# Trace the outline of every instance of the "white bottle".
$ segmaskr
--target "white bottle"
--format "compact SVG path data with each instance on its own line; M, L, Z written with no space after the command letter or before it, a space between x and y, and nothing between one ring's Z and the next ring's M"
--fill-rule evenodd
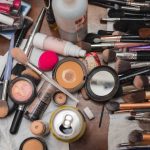
M87 16L88 4L88 0L53 0L52 2L52 6L53 10L57 25L59 27L59 31L61 38L67 40L67 41L76 42L81 41L86 36L87 32Z

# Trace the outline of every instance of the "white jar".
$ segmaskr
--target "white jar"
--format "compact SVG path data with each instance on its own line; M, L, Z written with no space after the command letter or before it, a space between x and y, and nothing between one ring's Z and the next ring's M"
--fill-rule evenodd
M59 27L59 31L61 38L72 42L77 42L83 40L87 33L87 19L88 1L86 0L53 0L52 2L52 6L53 10L57 25Z

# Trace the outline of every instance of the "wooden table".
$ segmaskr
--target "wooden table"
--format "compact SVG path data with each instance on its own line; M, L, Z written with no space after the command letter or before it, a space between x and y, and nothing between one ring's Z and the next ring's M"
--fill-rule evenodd
M93 101L87 100L89 101L85 100L81 99L81 100L78 106L81 111L87 106L91 109L95 116L95 119L91 120L93 121L89 121L86 117L87 125L87 129L85 135L78 141L74 143L70 144L70 150L107 150L108 148L107 143L108 135L108 131L109 119L108 114L106 110L104 111L104 115L102 124L101 128L98 127L101 109L102 109L102 105L100 104L94 103ZM105 14L105 10L101 8L94 6L89 6L89 11L88 18L90 25L91 29L96 30L95 27L95 23L96 25L99 21L100 16L102 16ZM36 20L37 16L44 5L43 0L28 0L28 2L32 4L32 8L29 14L34 20L35 18ZM3 55L4 55L9 45L9 41L1 37L0 38L0 54ZM51 35L56 35L59 33L52 31L50 31L49 27L45 19L44 21L41 30L42 33L45 33ZM99 24L99 29L104 29L105 27L106 26L100 25Z

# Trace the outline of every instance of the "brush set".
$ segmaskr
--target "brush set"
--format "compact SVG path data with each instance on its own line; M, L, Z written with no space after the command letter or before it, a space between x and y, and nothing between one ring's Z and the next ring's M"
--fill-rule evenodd
M140 1L100 0L78 1L76 5L71 5L78 8L76 20L68 20L67 14L73 14L69 13L62 14L68 10L73 11L66 7L71 1L64 5L65 1L62 1L61 8L57 0L54 1L44 0L46 7L42 7L33 26L33 19L22 14L22 4L20 0L1 0L0 5L0 31L12 31L6 64L1 75L0 93L1 97L0 102L0 118L5 118L15 112L9 131L12 135L17 134L24 118L31 122L30 130L33 135L44 137L51 133L58 139L63 142L73 142L78 140L85 133L86 125L85 119L81 112L76 108L80 103L80 99L75 95L80 92L83 99L87 100L90 99L96 104L100 103L103 104L98 127L101 128L105 107L111 114L130 113L130 117L125 118L129 121L136 121L143 131L137 130L131 132L128 138L130 143L124 143L119 145L119 149L147 149L149 144L150 136L149 132L150 118L150 61L150 56L149 52L150 48L150 2L145 0ZM100 18L100 22L114 22L113 26L115 31L110 31L100 30L95 33L87 33L87 3L109 8L108 15L109 18ZM35 141L44 148L38 150L47 150L46 142L37 137L31 137L24 140L20 146L20 150L31 150L26 148L35 145ZM48 35L40 32L45 15L51 30L56 30L56 24L60 34L60 38ZM52 109L49 125L42 120L45 112L50 109L51 105L57 109ZM83 111L90 121L95 118L94 114L90 108L86 107ZM33 49L41 51L36 63L33 63L32 58L36 54ZM32 25L32 29L23 47L21 46L28 31ZM123 103L109 100L116 99L122 97ZM71 100L74 106L69 106ZM13 66L13 59L16 61ZM61 15L64 15L63 20ZM81 12L80 10L86 10Z

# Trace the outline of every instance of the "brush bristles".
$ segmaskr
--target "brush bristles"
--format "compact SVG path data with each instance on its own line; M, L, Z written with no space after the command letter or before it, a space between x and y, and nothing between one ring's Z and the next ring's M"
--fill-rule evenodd
M140 89L148 86L149 85L149 81L147 76L141 76L139 75L135 77L133 83L136 88Z
M6 101L0 100L0 118L5 118L8 114L9 110L8 105Z
M146 101L145 100L145 91L140 91L126 95L122 97L125 102L130 103L138 103Z
M119 103L115 102L108 102L106 105L107 110L111 112L114 112L119 110Z
M13 48L11 52L13 58L20 63L25 65L28 61L28 59L26 55L24 53L20 48Z
M36 72L31 69L28 68L21 73L23 75L27 75L31 76L37 80L40 80L41 78Z
M130 133L128 139L129 137L129 142L133 143L137 143L142 141L143 140L143 136L141 131L139 130L135 130Z
M129 61L126 61L118 59L117 60L115 64L115 69L118 74L122 73L130 69L131 69L131 65Z
M109 63L110 62L114 62L116 59L116 54L113 50L107 49L105 50L104 50L102 54L104 61L104 62Z

